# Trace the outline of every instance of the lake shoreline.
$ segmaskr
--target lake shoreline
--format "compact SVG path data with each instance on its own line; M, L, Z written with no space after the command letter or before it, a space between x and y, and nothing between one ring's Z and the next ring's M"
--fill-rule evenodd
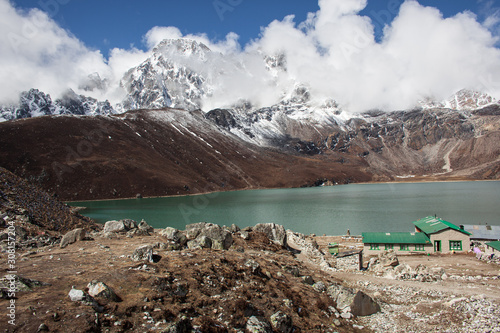
M492 179L471 179L455 180L457 179L449 180L416 180L412 178L404 178L409 180L385 181L377 182L379 181L353 183L343 184L327 185L304 187L253 187L223 191L212 191L188 194L176 195L154 196L144 196L140 198L135 197L115 198L103 199L87 200L63 201L71 207L71 203L90 202L112 201L129 200L138 199L136 200L158 198L175 198L190 197L215 194L235 192L258 190L268 190L291 189L297 189L321 187L330 187L352 185L388 184L420 183L448 183L471 182L500 182L500 180Z

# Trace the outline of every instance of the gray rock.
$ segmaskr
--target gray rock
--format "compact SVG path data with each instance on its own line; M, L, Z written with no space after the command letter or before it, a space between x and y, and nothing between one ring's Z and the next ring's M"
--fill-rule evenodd
M287 245L287 234L285 229L282 225L278 225L274 223L264 223L258 224L254 227L253 226L253 231L259 232L263 232L269 239L278 244L284 247L288 246Z
M241 230L240 233L240 237L245 240L246 240L250 239L250 235L248 231Z
M270 317L270 321L273 329L278 332L286 333L290 333L293 329L293 325L292 318L286 314L280 311L277 312Z
M182 246L186 245L187 239L187 238L185 234L181 231L171 227L167 227L159 232L161 236L165 237L170 241L178 244Z
M397 257L396 252L393 250L387 250L380 253L377 258L374 262L370 264L369 269L371 270L374 265L380 266L383 267L394 267L399 265L399 261Z
M85 294L83 290L79 290L72 287L68 295L72 301L76 302L77 301L83 301L85 298Z
M75 242L83 240L85 238L86 234L85 230L81 228L77 228L67 233L62 237L60 245L61 248L65 248L67 245L75 243Z
M251 316L247 321L246 326L246 330L251 333L272 333L272 328L265 318L255 316Z
M196 238L196 239L189 241L188 241L187 245L189 249L212 248L212 241L209 237L202 235L201 235Z
M372 298L361 291L356 291L353 289L337 284L330 286L327 290L327 292L332 299L336 302L336 306L338 310L345 313L349 312L356 316L367 316L380 311L380 307Z
M367 316L371 315L380 311L380 307L378 303L377 303L369 296L362 291L358 291L355 296L350 306L352 314L356 316Z
M134 220L130 219L123 219L119 221L122 222L127 230L134 229L138 227L138 223Z
M200 236L205 236L211 239L212 244L211 247L212 249L225 250L229 249L233 242L232 233L218 225L210 223L201 222L201 223L190 224L186 226L186 234L188 239L192 240L197 238Z
M150 233L154 232L154 228L152 226L148 225L146 221L145 220L141 220L137 227L140 230L142 230L148 233Z
M342 313L340 316L344 319L350 319L354 316L349 312L345 312L347 313Z
M135 261L140 261L145 260L151 262L153 262L153 246L149 245L142 245L135 250L132 255L132 259Z
M340 286L337 293L335 300L337 305L337 309L340 311L349 306L353 303L354 298L356 294L354 290L346 287Z
M241 230L237 225L233 224L232 223L230 230L231 232L235 233L240 231Z
M104 283L96 280L91 281L87 286L89 295L93 297L102 297L108 299L112 301L119 301L120 299L112 289Z
M121 232L125 232L129 230L122 221L118 221L112 220L114 221L107 221L104 226L103 232L106 233Z

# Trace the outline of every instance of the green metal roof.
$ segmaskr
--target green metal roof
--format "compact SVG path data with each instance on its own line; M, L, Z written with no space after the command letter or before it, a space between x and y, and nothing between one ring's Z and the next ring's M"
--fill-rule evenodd
M500 251L500 241L494 241L490 242L484 244L487 245L493 248L498 251Z
M362 233L363 243L380 244L431 244L429 237L423 233L397 232L387 233L381 232L365 232L367 233Z
M433 234L449 228L463 233L468 235L472 235L470 233L460 228L452 223L433 216L428 216L412 223L423 232L427 234Z

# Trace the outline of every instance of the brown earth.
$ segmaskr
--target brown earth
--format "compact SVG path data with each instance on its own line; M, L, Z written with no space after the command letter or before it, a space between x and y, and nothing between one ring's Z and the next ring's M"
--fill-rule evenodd
M69 327L77 332L160 332L173 322L186 318L201 332L230 332L243 331L248 318L253 315L268 318L279 310L292 317L295 332L365 332L380 331L377 325L377 316L398 315L399 331L435 331L440 327L454 328L450 332L459 332L465 319L445 304L455 299L483 294L486 299L499 305L500 295L499 266L479 261L470 255L412 256L399 257L400 261L415 266L419 264L443 267L450 276L472 277L472 280L451 280L432 283L392 280L357 271L326 271L306 258L298 259L297 255L271 242L263 233L251 232L249 241L236 237L233 246L227 251L206 249L173 251L155 249L159 261L155 263L133 261L130 257L135 248L141 245L166 242L160 235L126 237L122 235L112 240L93 233L93 239L75 243L63 249L53 246L18 252L17 271L22 277L50 284L16 294L16 327L9 326L6 315L0 316L0 326L7 332L36 332L43 322L52 332L67 332ZM311 276L315 282L321 281L328 285L340 283L364 291L382 305L383 312L376 315L346 320L341 318L339 328L333 325L335 317L328 309L336 304L327 293L318 291L304 282L301 276ZM101 298L96 298L103 309L99 314L91 306L69 300L68 294L72 287L84 290L91 280L102 281L113 289L122 300L116 302ZM418 323L402 315L413 309L424 318L440 311L446 319L446 326L441 322L432 324ZM411 290L408 297L418 290L418 300L402 302L406 290ZM257 274L245 263L250 259L261 265ZM5 309L10 301L2 298L0 308ZM291 273L291 266L300 271L300 277ZM1 253L0 260L5 263L7 254ZM399 308L387 312L386 306ZM341 243L346 249L352 242Z
M155 111L135 111L113 117L41 117L0 123L0 165L67 201L134 197L139 193L145 196L181 195L239 189L312 186L320 180L342 183L370 181L372 176L365 170L367 166L361 157L352 157L347 161L337 153L331 152L326 156L304 156L282 152L277 149L261 147L248 143L229 133L225 133L213 123L205 119L202 113L177 110L159 110Z

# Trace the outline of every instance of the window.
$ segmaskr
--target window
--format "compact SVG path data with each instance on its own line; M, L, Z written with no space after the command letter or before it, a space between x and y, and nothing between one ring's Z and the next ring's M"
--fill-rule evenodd
M370 244L370 250L379 250L379 245L377 244Z
M403 251L408 251L409 249L409 245L407 244L400 244L400 250Z
M424 251L424 245L422 244L415 244L415 251Z
M455 250L462 251L462 241L450 241L450 250Z
M385 250L393 249L394 247L394 245L392 244L385 244Z

